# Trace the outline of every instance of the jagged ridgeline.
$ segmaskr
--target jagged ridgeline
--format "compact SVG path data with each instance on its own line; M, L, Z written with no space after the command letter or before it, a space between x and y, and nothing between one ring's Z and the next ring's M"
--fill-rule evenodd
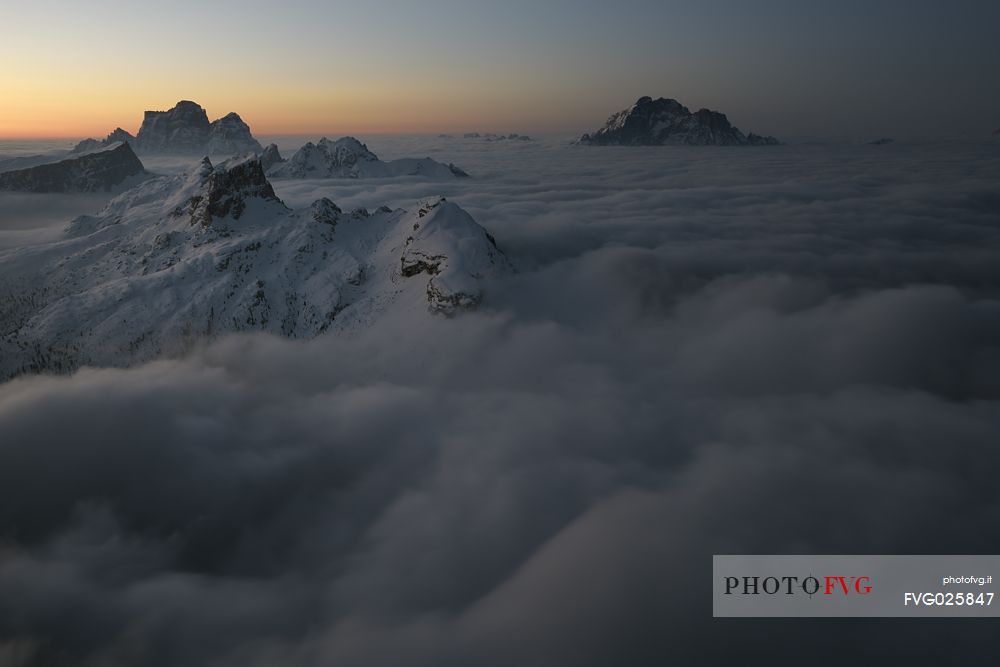
M210 122L206 112L200 105L192 101L183 100L167 111L146 110L138 135L134 136L118 127L103 140L86 139L77 144L72 152L81 152L120 142L128 143L141 155L174 154L189 155L232 155L249 152L261 153L263 147L252 135L250 128L237 113L233 112Z
M745 135L730 123L724 114L706 109L701 109L693 113L676 100L664 98L654 99L647 96L641 98L632 106L612 115L603 127L591 134L584 134L580 139L580 143L590 145L656 146L661 145L776 145L781 143L773 137L753 134Z
M269 177L283 179L324 178L381 178L405 176L419 176L435 179L466 178L469 174L455 165L441 163L431 158L403 158L384 162L364 144L356 138L348 136L332 141L324 137L316 143L308 142L298 150L287 161L281 158L276 145L271 144L262 152L261 156Z
M184 351L196 342L229 332L262 331L303 339L331 330L361 329L389 308L413 308L422 313L452 315L480 304L486 283L511 267L491 236L461 207L440 197L423 200L410 209L343 210L326 198L302 209L290 210L276 195L257 156L245 156L216 165L204 158L187 174L152 178L113 199L100 214L75 218L59 241L0 252L0 379L27 372L70 371L82 365L124 365Z

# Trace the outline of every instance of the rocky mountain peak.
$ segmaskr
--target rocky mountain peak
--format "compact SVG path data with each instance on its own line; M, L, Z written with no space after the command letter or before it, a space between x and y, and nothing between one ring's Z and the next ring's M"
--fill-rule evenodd
M69 153L79 153L91 151L107 147L120 142L132 145L136 138L128 132L118 126L116 129L109 133L105 139L101 140L90 138L80 141Z
M204 148L207 142L210 124L205 110L199 105L190 101L181 101L168 111L145 111L144 119L136 138L137 147L141 152L180 153L199 151Z
M313 202L308 209L308 214L314 221L335 226L339 220L342 214L342 210L330 199L324 197Z
M207 151L210 154L232 154L247 151L260 152L263 148L252 135L250 128L237 113L231 112L225 116L210 123Z
M204 109L195 102L183 100L167 111L146 111L142 125L136 138L136 146L140 152L176 154L203 153L229 155L249 151L261 151L262 147L252 136L249 126L234 111L210 123Z
M468 177L467 173L455 165L440 163L430 158L403 158L387 162L382 161L364 143L353 137L348 136L333 140L324 137L315 143L307 142L286 161L272 162L273 155L280 159L276 146L273 150L269 147L265 152L270 154L264 162L270 164L266 168L269 176L276 178L350 178L416 176L431 178L443 178Z
M231 217L239 220L252 200L281 203L265 175L260 160L255 156L246 156L227 161L217 166L213 165L208 157L204 158L188 179L189 194L186 202L174 210L174 215L188 215L192 223L208 227L217 218Z
M675 99L663 98L655 99L644 95L631 107L612 115L601 129L591 134L581 136L580 143L592 145L665 145L669 144L710 145L762 145L779 143L776 139L752 134L748 137L732 125L724 114L703 108L693 113Z
M281 155L276 144L270 143L259 155L261 163L265 173L275 165L276 165L286 161Z
M375 162L379 159L366 145L354 137L348 136L332 141L323 137L316 146L329 156L332 164L339 166L349 167L359 162Z

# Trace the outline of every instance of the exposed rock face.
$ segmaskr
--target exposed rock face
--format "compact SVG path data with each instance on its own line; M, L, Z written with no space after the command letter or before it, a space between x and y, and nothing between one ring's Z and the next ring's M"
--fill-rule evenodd
M592 134L584 134L579 143L594 145L772 145L781 143L776 139L752 134L747 136L731 125L724 114L705 109L693 113L676 100L663 98L655 100L648 96L641 98L631 107L612 115L603 128Z
M18 170L0 173L0 189L47 193L108 191L128 181L136 181L148 174L128 143L118 143L102 150L98 150L68 159Z
M141 153L191 153L202 152L207 147L210 125L206 112L201 106L191 101L184 100L177 103L172 109L165 111L146 111L137 138L137 148Z
M162 154L233 154L245 152L259 152L263 148L252 136L250 129L237 114L231 113L210 123L204 108L192 101L180 101L172 109L165 111L146 111L142 125L136 138L136 146L139 153Z
M215 168L207 157L203 159L199 167L188 181L189 185L196 184L196 193L192 194L185 205L175 209L175 215L188 214L192 224L210 225L215 218L224 218L230 216L234 219L239 219L246 209L248 201L255 200L281 203L265 176L259 158L250 156L227 161Z
M328 330L359 331L390 308L412 310L415 316L452 315L479 304L489 279L511 269L489 234L458 206L441 198L424 201L411 211L383 208L345 212L327 198L293 212L274 196L256 157L247 157L215 165L204 159L186 175L154 177L114 198L100 214L75 218L61 240L0 252L0 380L24 372L67 372L86 364L121 366L186 351L195 341L238 331L264 331L295 338L309 338Z
M453 164L442 164L430 158L405 158L388 162L381 161L366 145L353 137L344 137L332 142L324 137L318 143L308 142L287 161L272 166L267 172L269 176L276 178L371 178L415 175L436 178L468 177L467 173Z
M118 143L126 143L130 145L134 145L135 137L128 132L119 127L113 131L103 140L99 140L91 138L85 139L80 142L72 149L71 153L75 153L88 152Z
M265 172L266 172L276 165L286 161L280 154L277 145L271 142L259 155L261 164Z
M234 111L225 116L212 122L210 126L207 153L211 155L230 155L250 151L257 152L262 150L261 145L253 138L249 126Z

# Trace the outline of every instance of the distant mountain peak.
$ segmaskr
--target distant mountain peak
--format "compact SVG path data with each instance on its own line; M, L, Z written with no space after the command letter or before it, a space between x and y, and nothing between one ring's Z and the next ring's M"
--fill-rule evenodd
M143 153L187 154L196 153L206 153L218 155L229 155L247 152L261 152L263 147L253 137L249 127L236 112L231 112L210 123L206 111L198 104L189 100L181 100L171 109L164 111L146 110L141 128L136 137L136 148Z
M268 155L265 161L268 175L274 178L371 178L405 176L420 176L439 179L444 178L468 177L467 173L453 164L444 164L429 158L406 158L384 162L362 142L355 137L346 136L335 140L324 137L317 142L307 142L287 160L273 161L277 148L264 150Z
M109 191L126 183L132 183L148 175L144 167L127 142L118 142L105 146L99 146L80 155L57 161L27 168L0 173L0 190L11 190L50 193L65 192L86 192Z
M724 114L703 108L693 113L676 99L642 96L630 107L612 115L601 129L591 134L583 134L579 143L591 145L770 145L781 143L772 137L765 137L754 134L746 135L732 125Z
M135 137L120 127L116 127L113 131L108 134L103 140L99 140L91 138L85 139L79 142L69 153L73 154L87 152L107 147L120 142L133 145L135 141Z
M274 165L282 163L286 161L281 155L276 144L270 143L259 155L262 167L266 173Z

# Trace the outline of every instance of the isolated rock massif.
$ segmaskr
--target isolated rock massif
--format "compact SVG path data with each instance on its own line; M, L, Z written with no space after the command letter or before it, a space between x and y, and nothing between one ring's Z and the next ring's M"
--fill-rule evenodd
M649 146L666 145L776 145L780 143L777 139L753 134L745 135L738 129L732 126L724 114L702 108L694 113L674 99L660 98L655 100L647 96L639 99L634 105L611 116L602 128L591 134L584 134L580 139L580 143L590 145L645 145Z
M196 341L235 331L265 331L297 338L313 337L329 329L356 330L390 307L450 315L480 304L486 281L509 270L509 263L490 235L459 206L438 196L420 201L412 209L342 210L326 197L302 209L290 210L274 193L258 157L249 156L214 165L206 158L185 175L155 177L114 198L100 214L76 218L59 241L0 252L0 379L26 372L69 371L85 364L125 365L187 350Z
M81 140L71 152L76 153L89 151L121 142L131 144L139 154L159 155L235 155L250 152L260 152L264 149L253 136L249 127L238 114L232 113L210 122L204 109L195 102L183 100L167 111L146 111L142 124L136 137L121 128L116 128L103 141L92 138Z
M115 143L110 146L58 161L0 173L0 190L8 190L47 193L92 192L109 191L123 185L130 185L149 176L128 143Z
M316 143L308 142L286 161L274 163L268 171L268 175L275 178L372 178L402 176L424 176L430 178L441 178L468 177L467 173L453 164L444 164L429 158L405 158L384 162L364 144L354 137L345 137L332 141L324 137ZM273 155L268 157L268 161L273 160ZM277 154L276 146L273 153Z
M135 143L139 153L158 154L191 154L230 155L248 152L261 152L263 148L252 135L249 126L235 113L231 113L210 123L204 109L195 102L183 100L177 103L172 109L165 111L146 111Z

